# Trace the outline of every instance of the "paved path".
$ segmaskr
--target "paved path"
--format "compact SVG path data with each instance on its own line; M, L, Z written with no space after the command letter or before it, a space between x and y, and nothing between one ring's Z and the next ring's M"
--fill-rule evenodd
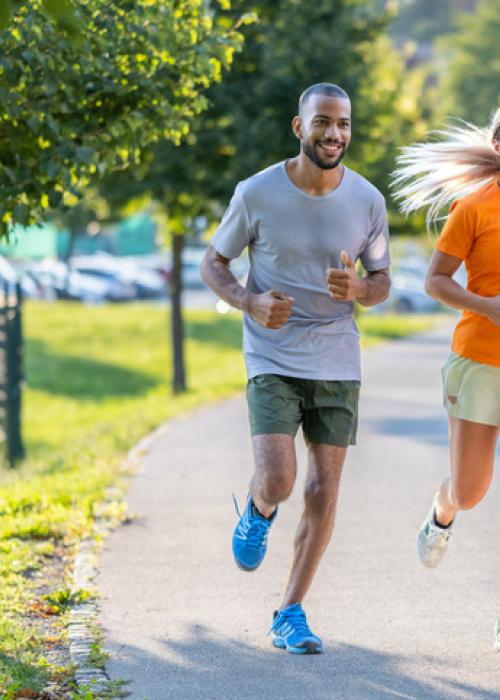
M439 480L447 472L447 427L440 401L439 369L447 354L449 328L417 338L381 346L365 353L359 445L351 450L345 467L335 535L305 605L312 628L324 639L326 650L322 656L298 657L273 649L266 634L287 576L293 533L299 517L305 452L301 440L298 445L302 468L293 497L283 506L271 534L268 556L258 572L247 574L235 569L230 552L230 538L235 521L230 492L235 491L243 502L252 464L243 399L227 401L173 425L144 458L142 470L130 489L130 509L140 515L135 522L116 531L106 543L98 585L103 595L102 616L112 677L131 679L132 700L310 699L315 700L375 700L500 699L500 655L492 650L493 623L500 606L500 493L496 484L480 508L460 516L449 555L439 570L427 571L418 563L414 537Z

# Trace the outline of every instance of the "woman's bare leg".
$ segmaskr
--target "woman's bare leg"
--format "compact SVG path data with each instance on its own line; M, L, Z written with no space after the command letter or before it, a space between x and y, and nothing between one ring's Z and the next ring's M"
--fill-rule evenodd
M490 485L493 474L495 451L499 428L492 426L455 418L449 418L450 432L450 450L451 476L442 483L439 492L436 510L436 518L439 524L446 526L454 519L457 511L470 509L479 503L486 494Z

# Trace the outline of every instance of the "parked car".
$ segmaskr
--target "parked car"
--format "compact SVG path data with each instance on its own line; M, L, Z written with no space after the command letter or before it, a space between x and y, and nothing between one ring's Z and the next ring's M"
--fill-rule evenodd
M71 270L87 276L99 281L107 285L106 300L116 302L132 301L136 296L135 288L128 278L112 262L107 254L97 254L92 256L77 256L70 259L69 265Z
M205 252L205 248L189 247L186 246L183 251L182 258L182 286L186 289L200 289L207 288L201 276L200 267L203 256Z
M170 279L170 267L169 258L166 253L157 253L155 254L137 256L125 256L122 260L132 263L141 270L145 270L154 272L161 278L162 284L162 294L166 294L168 290L168 286Z
M183 288L188 289L206 289L207 287L201 276L200 267L206 248L202 247L186 246L183 251L182 260L182 280ZM248 259L246 255L242 255L241 257L236 259L231 262L231 270L238 280L245 278L248 271ZM170 263L170 278L171 276L171 261Z
M382 311L393 311L397 313L433 313L443 310L443 306L435 299L429 296L425 290L425 280L429 261L418 256L409 256L396 261L391 270L391 288L388 300L377 307ZM467 282L465 268L463 263L452 277L462 286L466 287Z
M24 275L30 277L43 293L41 297L50 300L57 298L81 301L85 303L101 303L106 301L109 288L107 284L94 278L69 269L65 263L57 260L48 259L43 261L23 264L21 269Z
M433 313L442 309L441 304L428 295L425 290L425 276L427 268L427 263L421 259L410 260L405 258L396 262L391 269L391 287L388 299L374 308L376 312L385 313L389 312L398 313Z
M0 285L3 293L6 289L9 295L17 283L20 283L22 296L26 298L42 298L40 291L34 281L11 263L4 257L0 255Z
M142 268L130 260L113 256L104 253L100 253L92 256L77 256L71 260L71 268L80 272L108 281L113 288L109 298L114 301L126 301L134 298L143 299L159 298L165 294L165 284L161 275L154 270Z

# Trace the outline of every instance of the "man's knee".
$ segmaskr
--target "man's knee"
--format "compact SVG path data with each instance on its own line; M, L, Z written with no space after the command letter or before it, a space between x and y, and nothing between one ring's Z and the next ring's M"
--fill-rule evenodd
M265 434L254 436L253 441L256 469L253 484L264 501L269 504L277 504L287 499L293 489L296 473L296 460L293 437L285 434L269 435Z
M306 510L312 514L319 514L328 515L333 513L337 499L338 485L337 480L332 478L323 479L311 478L306 481L304 496L305 500Z
M295 472L287 467L282 469L274 469L271 471L265 471L260 480L260 489L262 498L268 503L276 504L285 501L290 495L293 488L295 477Z

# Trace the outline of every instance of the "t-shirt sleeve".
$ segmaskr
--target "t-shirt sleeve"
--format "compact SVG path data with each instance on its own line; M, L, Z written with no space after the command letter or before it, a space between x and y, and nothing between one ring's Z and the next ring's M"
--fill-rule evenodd
M227 258L232 259L239 257L242 252L251 242L254 236L250 224L248 213L241 189L240 183L236 188L229 205L212 239L211 244L219 254Z
M365 246L360 256L360 259L365 270L370 272L388 268L390 264L389 237L388 222L385 201L381 194L374 207L372 222L372 226Z
M458 199L452 204L449 217L436 243L436 249L444 253L464 260L468 256L474 241L476 226L474 212Z

